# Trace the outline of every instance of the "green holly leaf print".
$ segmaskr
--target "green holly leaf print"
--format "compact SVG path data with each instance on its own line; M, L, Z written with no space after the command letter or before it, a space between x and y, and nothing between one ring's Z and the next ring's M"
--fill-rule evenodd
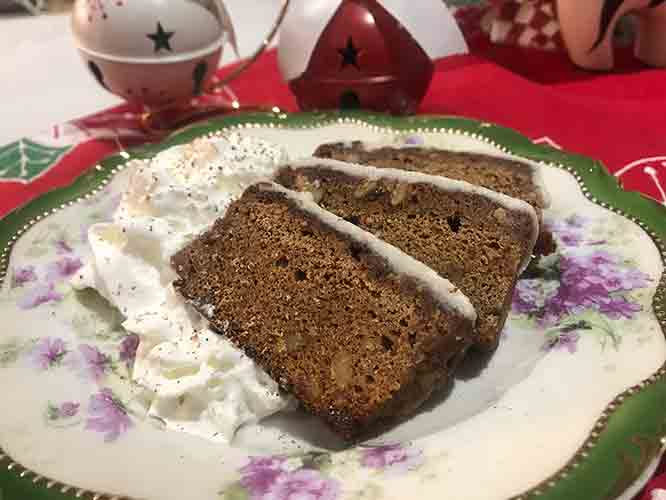
M5 181L28 183L39 177L58 162L63 156L71 150L72 146L58 147L53 147L41 144L25 138L5 146L0 147L0 182Z

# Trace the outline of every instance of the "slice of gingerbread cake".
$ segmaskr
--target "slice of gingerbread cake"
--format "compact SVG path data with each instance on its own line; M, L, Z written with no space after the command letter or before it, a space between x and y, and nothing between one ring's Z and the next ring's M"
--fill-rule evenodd
M213 227L172 258L172 265L179 277L174 286L219 331L247 353L310 412L323 418L332 429L348 440L367 432L375 424L411 413L429 397L433 389L444 382L471 345L476 314L470 302L458 288L425 265L356 226L320 208L308 194L289 191L273 183L260 183L250 186Z
M290 164L281 168L276 175L276 181L289 189L311 192L321 207L370 232L430 267L453 282L469 297L478 314L476 344L483 350L492 350L496 347L510 307L515 283L531 258L539 227L535 211L528 203L469 183L402 170L373 168L331 160L313 159Z
M534 207L540 222L540 233L534 252L539 255L548 255L556 249L552 235L542 224L542 211L549 206L549 199L538 168L527 162L481 154L453 151L424 147L374 147L359 141L325 144L318 147L313 156L384 168L391 168L419 172L469 182L525 201Z

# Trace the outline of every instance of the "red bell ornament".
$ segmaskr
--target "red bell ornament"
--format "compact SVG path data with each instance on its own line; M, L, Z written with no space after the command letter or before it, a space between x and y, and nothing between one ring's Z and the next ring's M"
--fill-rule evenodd
M294 0L281 28L278 55L281 72L295 95L302 110L349 109L365 109L403 114L415 113L428 88L435 70L433 60L452 54L467 52L467 45L453 17L442 0L421 0L410 2L403 0Z

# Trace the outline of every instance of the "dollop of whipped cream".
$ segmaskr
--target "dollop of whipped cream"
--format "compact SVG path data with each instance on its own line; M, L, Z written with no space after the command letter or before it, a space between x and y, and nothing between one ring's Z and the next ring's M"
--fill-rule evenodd
M229 442L240 425L255 422L287 407L288 399L280 394L276 383L266 373L222 336L210 330L205 319L186 303L171 285L177 277L170 264L170 257L194 239L226 211L232 201L238 198L249 183L272 175L277 167L286 157L284 150L265 141L234 133L222 138L204 139L168 149L151 160L134 162L129 185L110 223L96 224L89 229L92 257L72 281L75 288L94 288L124 315L123 328L141 337L132 378L152 395L148 415L164 423L166 427L200 435L210 439Z

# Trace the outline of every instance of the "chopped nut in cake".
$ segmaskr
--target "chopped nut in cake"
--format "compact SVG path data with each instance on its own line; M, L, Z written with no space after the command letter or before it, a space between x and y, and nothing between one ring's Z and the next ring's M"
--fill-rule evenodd
M369 233L318 207L307 194L292 192L269 182L252 185L213 227L173 257L172 264L179 276L174 287L210 320L212 326L241 348L309 411L323 418L340 435L349 440L368 431L376 423L413 412L437 386L445 381L472 341L476 314L469 300L452 284L431 269Z
M510 308L513 291L518 277L530 260L539 229L536 213L528 203L465 182L396 169L379 169L336 161L315 158L283 166L276 175L276 181L288 188L308 190L308 186L317 185L319 206L372 233L432 268L458 286L470 299L478 313L476 345L483 350L491 350L495 348Z
M547 194L536 167L521 161L480 154L442 150L433 148L419 147L369 147L362 142L322 144L313 155L320 158L332 159L381 168L399 169L446 177L464 181L490 189L525 201L533 206L541 223L543 210L548 204ZM554 251L555 246L551 233L541 225L540 233L535 249L536 255L548 255Z

